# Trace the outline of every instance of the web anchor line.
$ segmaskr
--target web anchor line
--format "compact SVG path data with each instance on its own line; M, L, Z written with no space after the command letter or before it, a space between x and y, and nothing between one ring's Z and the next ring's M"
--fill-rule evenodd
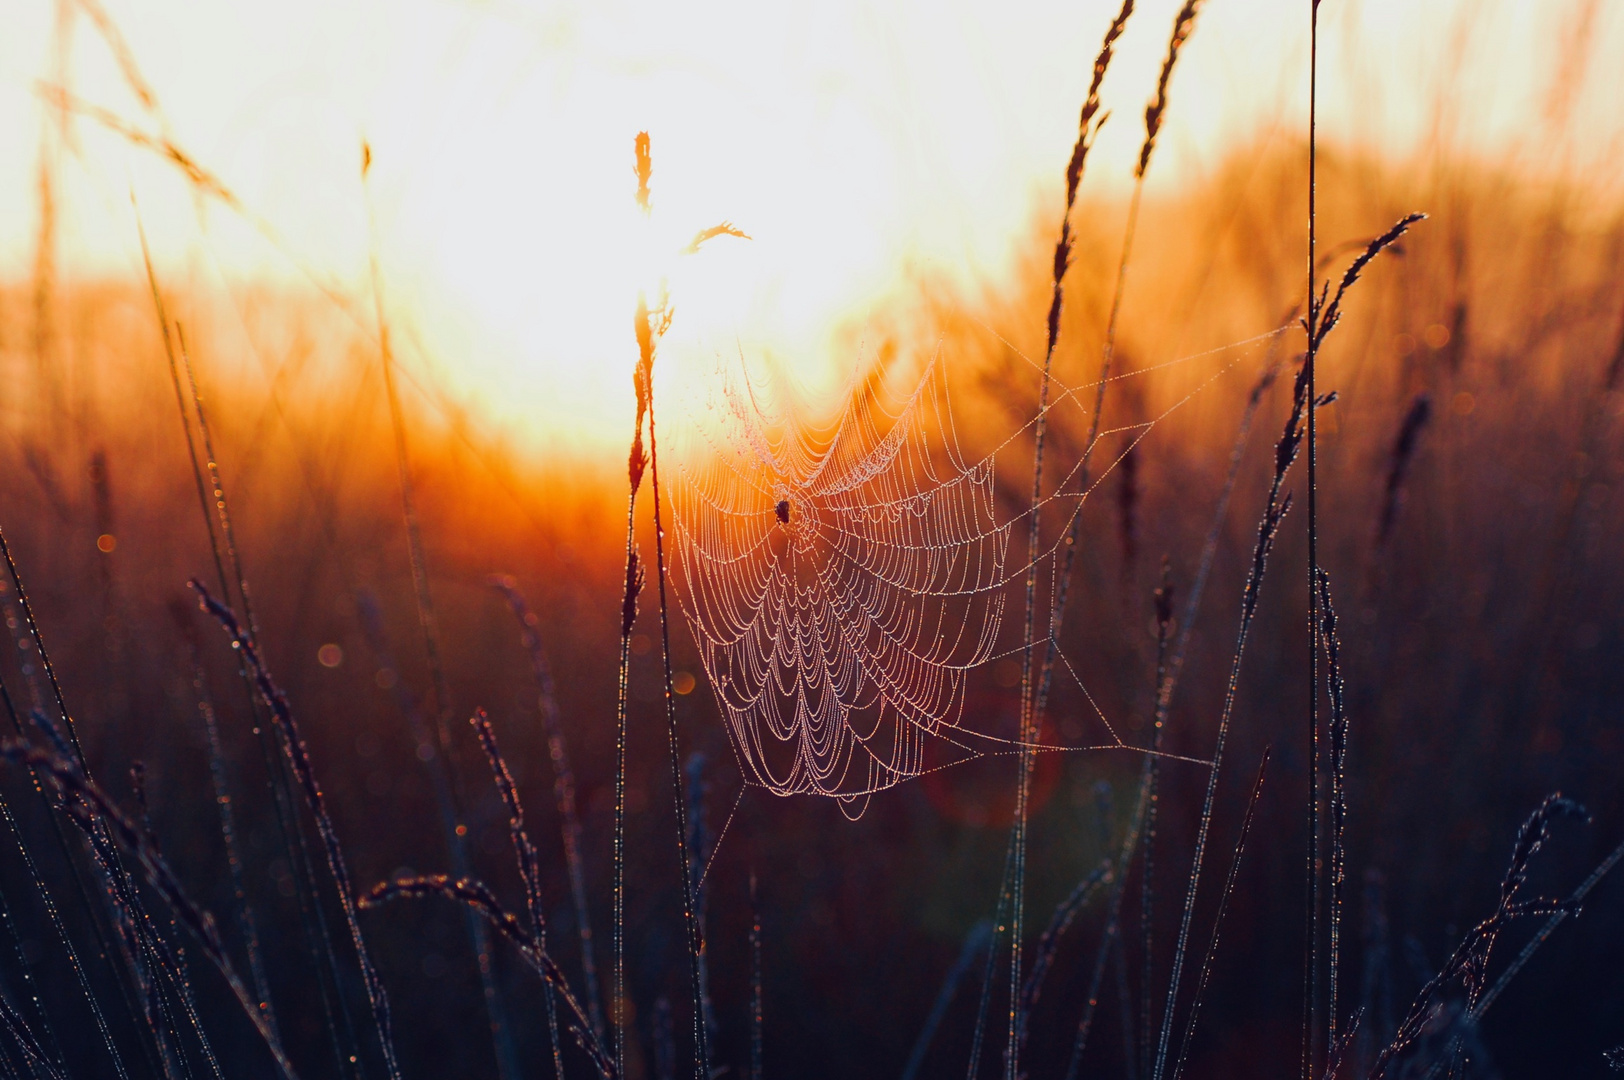
M1125 743L1064 654L1060 667L1077 683L1110 741L1060 747L993 730L969 692L970 673L1023 651L1003 640L1009 594L1035 566L1057 558L1059 539L1011 565L1008 542L1016 525L1054 504L1074 515L1123 457L1163 421L1285 332L1275 330L1133 373L1218 358L1216 368L1152 419L1100 433L1121 437L1121 453L1085 485L1080 462L1069 464L1032 507L1001 518L995 484L995 459L1038 423L1036 415L975 461L960 450L943 361L934 356L905 396L888 390L887 373L877 369L849 383L839 412L819 418L788 388L753 381L744 366L707 386L674 462L672 534L676 591L746 784L780 795L809 794L837 797L854 817L877 792L950 764L1001 753L1106 751L1158 753ZM1086 412L1084 389L1057 381L1043 415L1069 404ZM1207 767L1205 759L1159 755ZM932 746L952 760L926 758Z

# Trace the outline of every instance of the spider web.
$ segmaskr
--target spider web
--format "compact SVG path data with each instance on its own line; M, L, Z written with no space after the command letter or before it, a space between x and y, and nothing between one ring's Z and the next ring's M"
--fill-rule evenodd
M746 777L778 794L864 795L920 774L928 740L951 737L964 715L966 673L993 655L1004 609L1004 567L1011 527L996 520L993 461L966 464L958 452L940 368L932 363L913 393L893 411L875 380L864 382L831 424L819 425L793 400L780 415L767 411L748 382L727 381L709 406L708 455L684 468L674 498L682 603Z
M999 521L994 461L1036 424L1035 415L977 461L961 455L941 359L929 361L909 394L898 398L877 368L847 387L836 415L821 420L783 379L757 385L743 367L723 373L693 416L673 491L677 593L747 783L784 795L808 793L858 800L939 766L926 761L932 743L948 751L948 765L990 752L1013 752L1017 741L966 725L966 687L973 669L1024 650L1025 641L999 648L1010 587L1041 566L1052 572L1061 537L1009 565L1009 536L1031 509ZM1099 433L1124 436L1120 450L1090 479L1079 457L1039 503L1038 512L1059 501L1073 514L1122 457L1160 421L1232 368L1278 331L1156 366L1161 368L1230 352L1230 359L1156 418ZM1081 409L1084 387L1055 382L1050 411L1069 404ZM1110 739L1097 749L1131 749L1095 706ZM1094 702L1064 653L1055 660Z

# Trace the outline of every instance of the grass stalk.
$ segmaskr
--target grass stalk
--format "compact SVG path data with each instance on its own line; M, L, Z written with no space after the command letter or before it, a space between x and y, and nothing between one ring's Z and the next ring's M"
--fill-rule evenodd
M1173 1023L1196 899L1214 809L1217 785L1237 696L1239 674L1267 566L1281 522L1290 510L1292 495L1282 492L1285 476L1299 453L1304 432L1303 414L1316 406L1308 397L1305 367L1295 380L1293 404L1283 433L1276 446L1274 472L1259 525L1248 575L1242 592L1240 625L1228 675L1221 715L1197 832L1196 842L1172 965L1152 1080L1162 1080L1166 1067Z
M1310 20L1308 158L1307 273L1307 347L1305 365L1309 405L1307 423L1307 571L1308 585L1309 695L1307 715L1307 771L1305 883L1306 906L1303 993L1302 1080L1314 1080L1317 1057L1319 990L1320 849L1318 776L1320 760L1318 710L1319 705L1320 629L1318 623L1319 560L1318 553L1317 450L1317 359L1318 350L1316 289L1317 199L1317 92L1318 0L1309 0ZM1330 1043L1335 1043L1333 1016Z
M265 1025L264 1018L237 976L210 915L191 902L173 871L144 834L72 760L29 744L25 739L0 740L0 758L21 765L44 775L63 797L69 812L77 816L88 830L92 821L101 822L104 836L113 837L136 857L150 885L154 888L203 949L205 955L225 979L241 1008L266 1044L284 1078L295 1080L294 1070ZM150 938L166 966L178 967L174 956L159 936Z
M1209 981L1218 946L1221 927L1229 899L1232 895L1246 841L1248 837L1263 784L1270 756L1270 748L1265 748L1243 819L1214 922L1208 948L1204 956L1194 995L1182 1038L1178 1057L1172 1073L1173 1080L1178 1080L1184 1067L1199 1014L1199 1005Z
M202 583L194 579L189 584L199 596L203 608L220 623L251 672L261 696L282 733L282 743L317 828L357 958L385 1068L391 1080L400 1080L387 995L357 920L355 895L341 845L294 714L284 694L272 679L253 641L234 612L214 598Z
M938 1029L957 993L959 987L969 973L978 955L991 946L993 939L993 924L991 920L984 919L974 924L966 936L957 957L947 973L911 1051L901 1075L901 1080L916 1080Z
M1147 820L1143 842L1139 928L1141 961L1139 1042L1135 1070L1137 1075L1148 1075L1152 1068L1152 1033L1154 1028L1152 994L1154 963L1153 933L1155 866L1155 843L1159 812L1159 759L1153 755L1146 763L1147 801ZM1159 705L1169 673L1167 661L1171 642L1174 594L1169 561L1164 556L1161 584L1153 595L1157 630L1156 699ZM1153 724L1153 745L1158 751L1161 746L1164 726L1159 709Z
M137 1006L132 981L138 977L132 965L126 964L122 972L113 962L107 933L98 917L98 907L90 900L94 892L87 883L82 866L74 857L60 820L53 811L57 808L45 791L38 774L31 769L31 778L52 826L62 858L71 871L88 919L95 934L98 953L112 970L114 980L119 987L132 1023L141 1030L142 1010ZM84 756L58 680L21 578L20 571L3 531L0 529L0 557L4 562L33 647L38 654L63 725L64 754L84 772ZM122 1076L123 1064L87 981L82 983L110 1053ZM5 703L17 737L24 738L24 733L8 693ZM150 1068L157 1071L156 1046L142 1040L141 1045ZM58 929L65 945L71 950L64 927L59 924ZM22 847L21 833L17 840ZM106 896L106 889L97 890Z
M483 709L478 709L470 721L486 756L499 796L508 812L510 837L523 886L531 934L539 950L545 952L547 947L546 924L541 888L541 873L538 856L525 828L524 812L513 777L501 753L489 718ZM545 1011L556 1080L564 1079L554 987L548 981L544 986Z
M646 306L641 295L633 324L639 347L639 361L633 372L635 403L634 432L628 456L628 489L624 588L622 598L618 676L613 847L611 1017L614 1033L614 1065L617 1073L624 1075L626 1034L625 911L625 876L626 788L630 645L638 613L638 600L646 578L638 553L635 529L636 500L648 462L642 435L649 404L648 388L643 369L643 340L650 332ZM652 170L647 133L639 133L634 142L638 186L636 200L645 217L649 212L649 179ZM652 358L652 341L647 351Z
M548 742L549 757L554 773L554 794L561 822L562 842L581 950L585 1002L594 1031L601 1039L604 1034L594 943L587 902L584 863L581 852L582 832L577 804L576 783L563 727L551 668L537 630L539 622L511 577L492 578L492 586L502 592L521 627L521 639L529 658L538 690L538 707Z
M370 233L369 268L380 357L395 458L416 610L431 678L437 751L425 764L437 789L443 793L439 800L443 831L456 877L466 877L470 870L463 809L467 802L455 767L449 724L452 702L443 660L425 550L416 508L405 420L394 372L395 364L385 306L376 239L376 227L370 195L367 201ZM475 955L499 1076L504 1080L519 1080L518 1060L492 964L490 946L483 921L465 912L465 928ZM367 183L372 158L369 144L362 143L362 182Z
M1498 937L1512 921L1529 917L1546 917L1546 927L1553 929L1564 918L1576 913L1584 896L1624 854L1624 846L1613 852L1574 894L1562 899L1540 896L1525 900L1522 895L1532 861L1549 838L1551 824L1557 817L1586 818L1583 807L1557 794L1548 796L1521 826L1493 913L1470 930L1435 976L1422 988L1394 1036L1378 1056L1369 1077L1380 1080L1398 1056L1418 1041L1435 1024L1445 989L1458 983L1465 994L1465 1016L1473 1021L1483 1003L1487 966ZM1459 1045L1458 1033L1445 1048L1443 1060L1451 1059ZM1522 966L1519 961L1501 977L1506 981ZM1536 948L1545 938L1537 933L1530 945ZM1525 946L1523 961L1533 950Z
M1019 1001L1022 1020L1019 1048L1023 1051L1030 1031L1030 1019L1058 950L1061 939L1077 916L1100 887L1113 881L1114 866L1108 857L1086 875L1056 907L1036 946L1030 971L1022 987Z
M690 862L687 813L670 654L670 638L658 452L652 383L653 333L651 327L648 337L640 336L641 362L648 400L648 419L661 645L664 703L677 830L679 866L687 867ZM710 1080L710 1049L704 1014L704 981L701 956L703 949L692 874L684 873L682 877L685 932L689 961L691 989L694 1000L695 1080ZM639 300L640 327L648 322L649 317L644 304Z
M250 672L239 655L238 670L266 775L282 847L292 870L303 938L317 979L319 997L338 1077L352 1072L347 1066L357 1060L352 1022L343 995L338 963L320 900L320 891L292 793L292 781L277 743L279 729L262 715L262 706ZM190 465L221 596L229 603L234 582L250 636L257 638L258 632L246 576L235 540L229 507L198 382L178 324L172 339L171 325L154 270L144 228L138 213L136 221L145 271L186 442ZM180 378L176 338L186 369L191 399L206 457L209 480L206 484ZM268 992L258 987L264 1001L269 1002ZM229 559L232 573L228 576L226 566Z
M1054 250L1051 297L1035 427L1032 492L1029 512L1019 728L1020 753L1015 812L1010 841L1011 855L1000 905L1010 911L1010 945L1008 1032L1005 1056L1005 1080L1018 1080L1025 895L1025 868L1029 803L1036 742L1042 728L1033 675L1036 595L1044 455L1053 359L1059 336L1065 278L1070 265L1073 240L1071 217L1088 154L1101 122L1099 92L1119 38L1132 11L1134 0L1127 0L1109 27L1094 65L1091 83L1079 116L1078 134L1066 171L1066 192L1061 231Z
M445 875L424 875L381 882L358 900L359 910L376 910L396 900L441 896L466 907L517 949L522 959L553 989L569 1010L571 1031L581 1049L588 1055L602 1080L613 1080L620 1075L602 1045L591 1033L589 1019L584 1008L573 994L563 973L541 942L525 928L521 920L501 906L485 885L472 879L453 879Z
M1348 723L1340 644L1337 634L1337 618L1332 598L1329 576L1322 568L1317 575L1322 643L1326 660L1326 682L1329 696L1330 788L1329 944L1327 973L1328 987L1328 1048L1342 1043L1339 1009L1340 956L1346 870L1345 834L1347 817L1346 794L1346 772Z
M655 408L652 374L658 341L670 324L671 310L665 302L650 310L645 293L639 294L635 314L634 329L639 351L636 379L638 388L638 428L633 453L640 458L641 422L646 414L648 433L648 460L651 476L664 705L682 894L685 941L688 954L690 990L693 1000L694 1068L695 1080L710 1080L710 1048L705 1013L704 975L701 956L704 946L697 910L694 875L687 871L690 865L688 811L676 714L671 661L667 580ZM638 180L637 203L646 216L650 211L649 181L652 171L649 136L644 131L633 140ZM628 558L628 597L632 599L631 581L632 563Z
M34 1040L39 1053L28 1052L43 1067L54 1069L63 1062L62 1050L44 1006L33 969L33 964L29 962L12 911L11 903L0 887L0 918L20 975L25 999L35 1016L41 1033L40 1037L33 1037L26 1018L19 1013L6 1021L11 1028L27 1032ZM13 821L9 805L4 798L0 796L0 815L11 828Z
M64 948L70 968L91 1012L97 1032L120 1080L127 1080L128 1074L101 1007L90 984L87 969L70 937L58 906L40 870L26 844L21 830L7 800L0 796L0 812L24 862L30 881L41 901L53 930ZM65 857L68 849L52 807L37 772L30 770L30 778L55 829ZM14 702L0 677L0 696L16 737L21 739L24 734ZM50 1026L40 997L36 993L31 995L40 1014L43 1029L49 1034ZM25 981L29 979L26 960L23 967ZM77 875L78 868L70 858L69 863ZM56 1057L61 1058L59 1043Z

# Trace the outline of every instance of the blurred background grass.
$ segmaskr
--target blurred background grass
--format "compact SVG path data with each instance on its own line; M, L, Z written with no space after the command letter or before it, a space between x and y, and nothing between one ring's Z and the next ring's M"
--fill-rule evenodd
M1336 588L1352 716L1350 886L1342 1000L1364 1005L1377 1044L1464 932L1490 912L1518 822L1557 788L1588 805L1594 825L1562 827L1534 883L1565 893L1624 829L1624 577L1617 551L1624 515L1624 204L1605 168L1561 169L1562 147L1586 140L1585 114L1549 114L1539 169L1435 139L1402 156L1347 144L1321 153L1320 237L1329 275L1405 211L1432 215L1362 281L1319 372L1338 400L1321 414L1321 556ZM188 655L196 639L218 705L254 904L290 1049L325 1076L325 1041L243 693L223 638L194 611L183 584L211 568L162 345L144 282L39 261L0 291L0 524L14 547L96 774L121 795L130 761L145 762L155 832L199 900L220 915L232 902ZM358 882L450 868L426 772L401 709L400 689L429 697L377 347L369 330L297 280L215 291L192 277L166 292L198 367L270 665L299 713ZM713 834L732 820L708 880L710 965L722 1062L747 1060L749 874L761 879L769 1077L896 1075L965 936L995 904L1013 764L986 758L882 795L853 823L830 802L744 792L691 645L679 633L674 663L699 681L676 705L686 745L707 759L704 817ZM516 898L504 818L461 717L488 707L534 820L556 950L568 972L579 964L536 694L513 617L486 579L510 573L538 613L579 781L589 890L603 965L608 914L623 465L590 440L538 456L429 364L406 366L411 469L443 640L477 872ZM1226 147L1209 170L1149 194L1127 293L1105 428L1142 423L1194 391L1090 497L1065 650L1100 708L1131 741L1150 738L1156 636L1150 598L1165 556L1176 588L1189 590L1248 394L1269 362L1291 360L1293 342L1159 366L1275 328L1301 299L1305 150L1277 131ZM1288 518L1249 649L1215 837L1228 850L1253 766L1267 744L1275 754L1190 1062L1195 1076L1283 1075L1297 1059L1304 750L1296 743L1306 672L1301 526ZM1006 272L966 277L927 260L833 333L837 354L878 356L904 378L931 354L945 357L965 451L979 457L1031 417L1049 279L1054 207L1040 197ZM1603 1075L1602 1050L1624 1041L1624 884L1610 880L1558 934L1484 1022L1485 1075ZM659 726L657 629L648 602L633 640L629 928L634 1075L656 1075L655 1003L686 1001L669 783ZM363 917L396 1006L401 1053L413 1075L495 1075L475 968L457 915L443 906L399 907ZM1174 753L1210 752L1246 568L1289 389L1270 389L1251 435L1168 735ZM1029 882L1034 922L1121 841L1139 762L1126 754L1044 755ZM1126 200L1085 186L1056 376L1085 384L1096 371ZM1104 920L1095 906L1071 930L1034 1021L1030 1059L1043 1075L1066 1055ZM1164 972L1204 777L1172 763L1163 772L1156 960ZM37 910L16 913L62 1031L84 1011ZM496 967L527 1059L546 1053L539 991L507 956ZM925 1058L927 1076L957 1071L967 1051L976 993L970 980ZM974 677L973 725L1012 729L1017 690L996 663ZM242 1020L209 995L203 1005L221 1056L270 1074ZM5 681L22 702L39 691L40 673L8 590ZM1050 711L1059 742L1099 741L1089 703L1062 678ZM1086 1066L1107 1075L1124 1065L1115 988L1106 995ZM1018 440L998 458L1006 511L1021 506L1031 443ZM0 781L31 837L44 828L15 773ZM1056 446L1080 447L1087 416L1057 411ZM632 338L607 385L629 390ZM381 611L382 646L364 631L367 604ZM15 851L0 851L6 883L23 880ZM1129 436L1112 435L1099 459L1116 460Z

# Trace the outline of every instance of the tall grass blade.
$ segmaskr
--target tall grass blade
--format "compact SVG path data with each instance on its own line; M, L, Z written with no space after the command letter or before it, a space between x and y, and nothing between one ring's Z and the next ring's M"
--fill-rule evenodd
M284 694L272 679L257 650L235 613L215 599L203 584L194 578L189 584L199 596L203 608L219 622L251 671L262 699L283 733L282 743L316 825L359 964L383 1061L390 1080L400 1080L388 999L356 917L356 902L344 855L298 724Z
M1181 1042L1178 1058L1172 1073L1173 1080L1177 1080L1184 1067L1199 1014L1199 1006L1207 987L1219 942L1219 935L1229 900L1232 894L1247 839L1249 835L1270 756L1270 749L1266 748L1261 758L1256 777L1243 819L1214 922L1211 938L1203 962Z
M319 898L319 888L298 817L290 776L277 744L276 725L266 722L251 674L239 656L238 670L266 774L282 847L292 868L304 942L315 973L337 1075L341 1077L350 1072L346 1065L357 1060L352 1024L342 992L336 957ZM145 271L188 452L188 456L221 596L229 603L234 582L251 637L258 633L246 576L236 544L229 507L198 381L178 323L172 339L170 321L158 282L139 211L135 216ZM177 351L183 359L210 476L207 486L187 410L187 396L181 385Z
M504 576L491 578L491 586L503 594L520 625L522 643L530 660L538 691L538 709L548 741L549 758L554 772L554 793L561 823L562 841L581 949L585 999L594 1032L603 1037L603 1026L594 942L586 896L584 861L581 854L582 832L577 804L576 783L563 727L551 668L537 630L539 619L529 608L514 579Z
M612 1060L591 1031L587 1014L569 987L566 977L540 941L525 928L520 920L501 906L485 885L472 879L453 879L445 875L413 876L379 883L358 901L360 910L374 910L398 899L417 899L433 896L444 897L467 907L516 948L520 955L556 993L572 1014L571 1032L602 1078L612 1080L619 1075Z
M224 977L242 1009L265 1042L284 1077L294 1080L295 1073L267 1028L259 1010L237 976L216 929L213 917L191 902L173 871L139 828L117 807L116 803L71 760L18 739L0 740L0 759L40 771L63 797L66 807L88 829L92 821L99 822L111 836L135 856L152 888L163 898L180 923L200 943L205 955ZM179 966L161 938L150 938L166 966Z
M449 727L452 703L440 645L437 617L417 512L404 416L395 379L395 362L386 314L369 187L369 265L380 358L394 452L416 609L431 678L438 752L425 762L438 792L444 836L457 877L467 876L469 867L463 809L466 800L455 765ZM520 1071L504 1007L491 962L491 951L483 923L469 914L464 921L478 969L499 1075L503 1080L518 1080ZM372 159L369 145L363 143L362 180L366 186Z
M499 749L493 727L485 711L479 708L470 719L488 762L499 795L509 815L509 832L525 894L526 908L530 921L530 931L539 950L546 951L546 923L541 888L541 873L538 856L525 828L524 812L513 777ZM563 1071L554 989L549 981L544 987L545 1009L556 1079L563 1080Z
M1034 436L1033 478L1028 527L1028 568L1026 574L1019 733L1021 747L1014 819L1011 832L1009 870L1013 877L1006 877L1007 901L1001 896L1000 905L1010 911L1009 1017L1005 1059L1005 1080L1019 1078L1019 1019L1023 953L1028 802L1035 760L1033 746L1042 731L1034 678L1034 642L1044 456L1052 365L1059 334L1064 282L1071 261L1072 235L1071 216L1088 154L1099 125L1100 89L1114 51L1114 46L1132 12L1133 0L1124 0L1122 9L1107 29L1080 115L1078 136L1066 170L1066 194L1061 231L1054 250L1051 298Z

